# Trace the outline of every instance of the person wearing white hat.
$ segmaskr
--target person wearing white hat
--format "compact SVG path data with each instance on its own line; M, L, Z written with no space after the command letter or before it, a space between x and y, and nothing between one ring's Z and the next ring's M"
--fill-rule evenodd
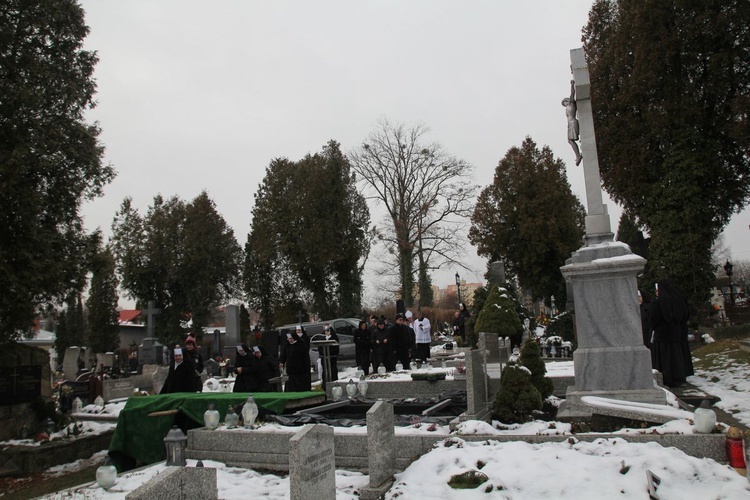
M195 371L191 363L185 362L182 348L178 347L173 350L174 361L170 365L168 375L162 388L160 394L176 393L181 392L195 392Z
M288 344L284 348L280 361L280 368L286 368L286 372L289 377L285 385L284 392L305 392L311 390L311 378L310 367L309 346L305 340L306 336L304 330L301 325L297 325L295 332L286 333L287 340Z

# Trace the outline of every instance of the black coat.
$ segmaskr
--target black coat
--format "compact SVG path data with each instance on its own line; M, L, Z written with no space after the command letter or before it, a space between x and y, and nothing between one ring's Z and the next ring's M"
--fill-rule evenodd
M353 334L353 341L355 345L355 352L360 353L369 353L371 346L371 333L369 328L362 329L357 327Z
M173 362L170 366L168 375L160 394L164 394L184 392L197 392L195 371L191 363L185 360L175 368Z
M249 354L242 355L236 354L234 369L236 375L233 392L253 392L251 379L252 377L251 368L254 358ZM241 367L241 372L236 371Z
M271 359L267 355L263 355L259 358L252 354L252 362L249 369L250 379L250 392L272 392L272 387L269 380L277 375L275 366Z
M310 391L311 387L310 359L309 354L309 344L303 340L297 340L295 343L287 344L284 349L281 361L285 366L287 374L289 378L285 387L285 392L299 392Z
M659 281L659 291L665 290L656 301L651 302L649 318L654 334L654 340L652 346L652 367L662 372L664 384L673 387L685 383L686 377L694 374L692 359L687 338L688 328L689 310L685 300L669 286Z

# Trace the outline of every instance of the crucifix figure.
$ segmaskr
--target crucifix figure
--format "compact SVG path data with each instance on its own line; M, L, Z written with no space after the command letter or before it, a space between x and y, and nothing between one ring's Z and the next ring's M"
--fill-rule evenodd
M574 152L576 157L575 162L576 166L580 165L582 158L577 142L579 139L579 123L576 116L577 112L577 104L575 98L575 80L571 80L570 83L571 84L570 97L567 97L562 100L562 104L565 108L565 111L568 123L567 129L568 141Z

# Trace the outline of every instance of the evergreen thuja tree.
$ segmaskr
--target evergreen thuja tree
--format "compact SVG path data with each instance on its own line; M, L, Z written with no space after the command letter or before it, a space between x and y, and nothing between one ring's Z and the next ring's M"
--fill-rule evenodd
M543 400L551 395L554 389L554 385L551 379L546 376L546 366L541 357L541 351L538 344L533 340L529 340L522 345L520 356L520 361L521 365L529 369L531 373L531 380L533 384L539 392Z
M542 397L532 381L532 375L528 368L514 364L509 364L502 370L501 379L501 387L495 398L494 409L495 415L502 423L522 423L531 420L534 412L542 409Z
M515 302L508 293L507 289L499 286L494 286L491 290L480 312L474 325L474 331L478 333L482 332L495 333L502 337L511 337L513 345L520 345L521 339L523 332L523 325L517 312Z
M119 331L117 307L118 303L118 295L117 291L118 283L115 273L115 264L114 257L109 249L105 249L96 255L94 259L90 293L86 304L88 312L90 333L89 342L93 352L101 353L113 351L119 347Z

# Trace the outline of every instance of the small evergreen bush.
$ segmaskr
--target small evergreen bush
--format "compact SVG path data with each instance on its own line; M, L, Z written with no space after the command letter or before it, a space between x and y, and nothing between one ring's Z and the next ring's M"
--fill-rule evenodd
M502 370L501 379L501 388L496 395L494 407L495 415L502 423L523 423L532 419L533 412L542 410L542 399L540 393L531 381L531 373L528 368L513 364L509 364Z
M482 309L479 313L473 330L478 333L480 332L495 333L502 337L511 337L514 345L519 345L523 332L523 325L519 316L516 310L516 301L511 297L506 289L495 285L491 290L486 300Z

